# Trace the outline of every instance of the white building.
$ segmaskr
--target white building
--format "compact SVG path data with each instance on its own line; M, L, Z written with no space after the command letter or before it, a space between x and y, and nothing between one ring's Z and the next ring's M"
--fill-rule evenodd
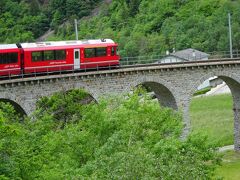
M195 49L190 48L188 49L187 49L175 52L168 54L167 52L167 55L159 61L157 62L160 63L172 63L176 62L191 61L204 60L208 60L209 54L199 51Z
M157 62L160 63L171 63L180 62L195 61L204 60L208 60L208 59L210 55L208 54L195 49L190 48L188 49L187 49L171 53L169 54L167 51L167 55ZM210 86L210 81L211 79L215 79L217 77L213 77L203 82L198 88L198 90L205 88Z

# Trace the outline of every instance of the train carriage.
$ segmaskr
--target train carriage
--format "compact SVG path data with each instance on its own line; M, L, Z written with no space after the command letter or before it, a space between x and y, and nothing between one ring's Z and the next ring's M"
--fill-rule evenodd
M21 44L23 50L24 56L24 73L30 74L29 73L47 72L60 71L67 70L72 68L73 60L71 60L69 51L68 47L57 46L53 46L50 42L45 42L47 43L27 43Z
M75 41L65 41L51 42L31 43L27 43L21 44L24 54L24 72L27 73L48 72L68 70L87 69L92 68L96 68L110 66L119 66L119 57L117 54L117 44L109 39L105 40L97 40Z
M2 76L6 76L20 74L21 72L21 51L17 46L16 44L9 44L5 45L0 45L0 75Z
M53 41L49 42L29 43L16 44L0 45L0 76L7 75L25 74L40 73L62 71L68 70L72 71L84 69L85 70L90 69L98 69L102 67L108 67L119 66L119 60L120 58L117 53L117 49L118 45L110 39L100 39L98 40L69 41Z
M90 44L85 44L81 49L81 55L82 59L81 60L82 68L93 68L104 67L115 66L119 66L119 57L117 53L117 44L112 41L113 40L108 39L106 40L95 41L93 40L88 43Z

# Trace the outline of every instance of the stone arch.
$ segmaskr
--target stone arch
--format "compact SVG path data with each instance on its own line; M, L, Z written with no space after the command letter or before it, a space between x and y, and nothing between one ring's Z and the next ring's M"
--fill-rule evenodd
M140 85L143 85L149 87L155 94L159 102L163 107L167 107L171 108L175 110L178 110L178 107L176 99L174 94L174 90L171 85L167 82L160 78L155 78L143 77L145 78L141 78L131 83L125 90L127 92L131 91L134 88Z
M90 96L86 98L85 98L80 101L80 103L84 104L88 104L92 102L97 103L98 103L98 98L94 93L93 95L92 91L88 90L90 88L85 87L81 85L82 86L77 86L73 85L75 86L67 86L63 88L61 87L57 89L56 89L53 91L42 94L40 96L36 97L36 102L35 100L34 109L33 107L32 111L36 110L37 106L37 102L43 97L50 97L54 95L54 94L59 92L63 92L67 93L73 90L81 89L85 90L85 92Z
M191 100L193 94L199 85L211 77L212 77L216 76L224 81L228 86L230 88L233 100L233 104L234 122L234 146L235 150L240 151L240 77L237 76L231 73L231 74L228 73L224 71L222 72L211 72L203 76L200 80L196 81L192 87L190 95L191 97L189 97Z
M76 88L74 89L70 89L67 91L65 92L67 93L74 90L82 89L86 92L88 96L82 100L81 101L82 104L88 104L93 102L94 103L98 103L97 99L94 98L92 94L87 91L85 90L87 89L80 88Z
M9 103L13 106L17 113L19 113L22 117L27 116L27 114L25 110L20 106L20 104L12 100L4 98L0 98L0 102Z
M51 96L55 93L63 91L67 92L75 89L82 89L84 90L97 102L99 98L97 91L98 93L98 91L91 88L84 83L80 82L66 83L64 81L59 83L56 83L56 88L54 90L50 90L38 95L38 97L36 97L37 100L42 97L47 96Z
M195 82L192 86L189 96L192 97L192 96L196 90L198 86L204 82L206 80L212 77L216 76L223 80L229 87L231 90L232 92L231 85L234 83L232 82L239 83L240 85L240 77L233 75L235 74L230 74L226 72L211 72L209 73L208 73L203 76L197 80Z
M98 94L98 90L91 88L85 84L79 83L76 84L74 89L82 89L86 91L97 103L100 97L99 92Z

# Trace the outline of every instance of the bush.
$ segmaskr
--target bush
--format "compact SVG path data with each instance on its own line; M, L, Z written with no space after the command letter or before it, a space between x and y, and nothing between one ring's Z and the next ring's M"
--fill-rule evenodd
M79 179L83 178L96 179L209 179L213 174L215 166L219 163L219 158L216 154L214 146L208 143L207 139L199 135L191 135L184 141L180 140L182 129L182 120L179 114L170 109L159 108L159 105L152 101L142 92L137 91L123 99L122 97L102 100L97 104L81 105L80 109L74 108L73 114L81 114L76 121L71 121L72 116L68 116L68 120L63 128L58 128L63 122L57 120L56 116L51 113L58 110L52 107L61 107L63 95L54 96L50 98L44 98L41 102L47 102L49 109L45 110L39 117L39 110L42 112L42 107L36 112L35 121L25 119L24 124L15 123L17 128L20 133L17 135L5 137L6 141L13 142L7 157L12 160L0 165L0 171L4 178L21 179ZM78 99L85 96L86 92L78 91L69 94L65 94L65 99ZM1 131L11 124L2 119L0 129ZM66 101L66 109L69 105L70 101ZM0 153L4 152L4 148L0 148Z
M208 87L204 88L195 92L193 96L201 95L205 94L211 90L211 87Z

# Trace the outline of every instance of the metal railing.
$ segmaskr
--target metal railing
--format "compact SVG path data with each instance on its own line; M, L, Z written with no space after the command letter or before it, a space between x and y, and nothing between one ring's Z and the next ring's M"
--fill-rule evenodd
M231 55L229 51L223 51L219 52L214 52L206 53L206 55L197 54L196 52L195 56L192 54L191 53L183 55L180 57L176 56L172 54L166 55L153 55L147 56L129 57L125 57L121 58L120 65L121 63L121 67L128 66L140 65L149 64L156 64L175 63L194 62L198 61L202 61L217 60L221 61L227 59L231 59ZM233 58L240 58L240 51L236 50L237 51L233 51Z
M166 55L151 55L147 56L129 57L124 57L120 59L120 65L112 65L113 63L117 64L118 61L91 62L89 63L81 63L80 69L76 69L74 65L65 64L65 65L46 66L42 67L29 67L24 69L24 72L18 68L12 69L0 70L0 80L30 77L36 77L40 75L43 76L57 74L75 73L80 72L96 71L116 69L120 66L120 68L124 68L141 66L145 66L177 64L184 64L204 62L206 63L214 61L222 61L231 60L231 56L230 52L226 51L220 52L212 52L207 55L202 56L201 54L196 53L195 55L191 54L186 54L181 58L176 56L172 54ZM235 60L239 58L240 61L240 51L236 50L237 51L233 51L233 59Z
M113 65L113 63L117 63L120 61L106 61L102 62L98 62L82 63L81 62L80 69L76 69L75 65L73 64L56 65L48 66L34 67L30 67L24 68L24 71L19 68L10 69L0 70L0 81L3 80L7 80L20 78L31 77L43 76L64 74L73 73L85 72L96 71L108 70L115 69L119 67L119 63L118 65Z

